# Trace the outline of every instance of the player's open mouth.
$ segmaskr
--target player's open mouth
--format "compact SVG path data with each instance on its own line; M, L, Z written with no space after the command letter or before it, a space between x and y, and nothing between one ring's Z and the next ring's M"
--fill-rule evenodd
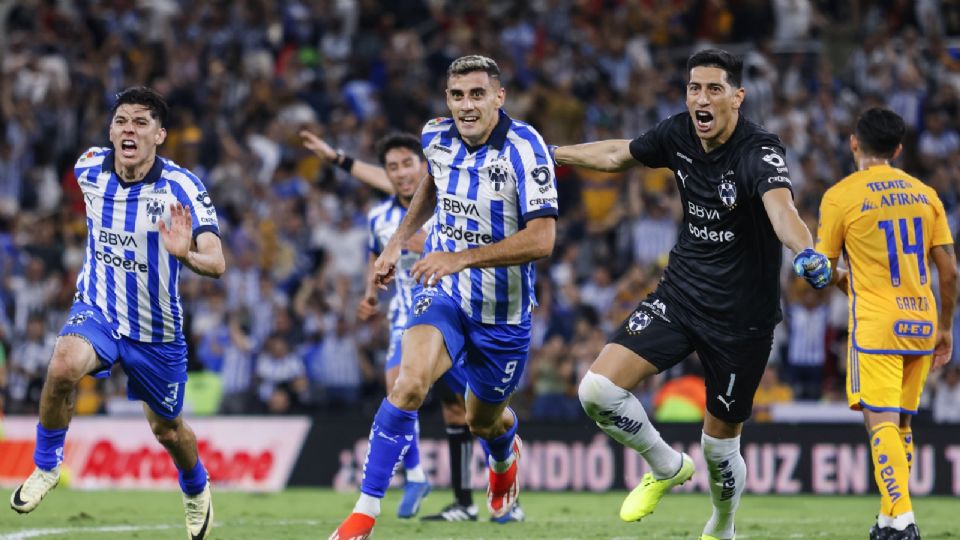
M478 123L479 118L478 116L461 116L460 119L461 123L465 125L474 125L477 121Z
M708 132L712 127L714 118L712 114L706 111L696 111L695 116L695 120L696 126L698 131L703 132Z
M137 145L135 141L131 139L125 139L121 141L121 154L125 157L135 157L137 149Z

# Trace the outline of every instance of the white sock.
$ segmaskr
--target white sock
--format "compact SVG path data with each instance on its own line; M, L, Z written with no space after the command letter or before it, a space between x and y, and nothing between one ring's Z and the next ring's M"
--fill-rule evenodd
M352 512L365 514L375 519L377 518L380 512L380 507L381 499L362 493L361 494Z
M417 465L416 467L412 469L406 470L405 477L408 482L417 482L421 483L426 482L426 478L425 474L421 465Z
M734 518L742 494L745 488L746 472L745 462L740 452L740 436L729 439L717 439L703 433L701 439L705 460L708 466L713 512L702 533L723 539L733 538L735 533Z
M608 378L588 371L581 382L578 391L581 403L586 412L602 430L619 442L641 454L649 465L655 478L660 479L669 478L677 474L682 464L682 455L664 442L659 433L653 426L639 401L633 394L611 382Z
M884 514L878 514L877 519L877 523L880 528L892 527L893 522L893 517L882 515Z

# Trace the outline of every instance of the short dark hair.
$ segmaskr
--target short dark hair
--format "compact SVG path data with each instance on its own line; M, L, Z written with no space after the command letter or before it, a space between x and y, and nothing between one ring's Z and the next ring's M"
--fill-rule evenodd
M127 88L116 95L116 100L111 110L111 117L113 117L120 106L126 104L131 104L142 105L148 108L152 117L157 120L161 127L165 126L168 118L169 108L163 97L158 92L148 87L141 86Z
M500 81L500 71L496 62L492 59L488 57L479 55L469 55L457 58L452 62L448 68L447 73L448 78L455 75L463 75L477 71L482 71L488 74L490 78Z
M686 65L688 74L693 68L702 66L711 67L716 67L724 70L727 76L726 78L728 83L735 88L740 88L742 83L743 61L741 57L732 54L722 49L705 49L695 53L689 57Z
M397 148L406 148L416 155L422 160L423 156L421 143L418 137L410 133L394 132L386 135L376 142L376 154L381 165L385 165L386 154L391 150Z
M856 121L855 132L861 151L868 155L886 158L892 158L898 147L902 142L905 132L905 125L903 119L897 114L889 109L874 107L863 112Z

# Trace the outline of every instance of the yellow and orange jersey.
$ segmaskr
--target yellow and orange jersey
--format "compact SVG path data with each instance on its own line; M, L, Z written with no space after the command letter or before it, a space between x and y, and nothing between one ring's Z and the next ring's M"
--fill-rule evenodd
M953 243L943 205L935 190L901 170L884 164L851 174L829 189L822 198L816 249L831 259L843 255L850 270L849 310L852 346L862 352L880 354L911 353L928 353L934 349L938 310L931 286L931 269L928 257L931 247Z

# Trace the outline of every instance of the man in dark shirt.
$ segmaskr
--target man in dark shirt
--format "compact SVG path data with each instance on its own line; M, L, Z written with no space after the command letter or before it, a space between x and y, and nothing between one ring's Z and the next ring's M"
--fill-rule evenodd
M746 469L739 449L742 424L750 416L753 398L770 353L774 326L781 319L779 281L782 242L797 254L794 268L817 288L827 285L831 266L824 256L813 251L811 235L795 209L781 140L738 114L746 92L741 86L742 60L716 48L696 53L686 62L690 78L686 90L688 112L675 115L634 140L611 140L557 148L554 154L557 163L616 172L640 164L650 167L668 167L675 172L685 215L660 286L637 307L602 351L580 384L579 393L584 410L614 439L638 451L652 468L621 506L620 518L636 522L652 512L666 491L693 476L693 460L667 446L630 390L643 380L673 366L696 350L706 373L707 408L701 441L710 474L713 512L702 533L701 539L734 539L734 517L745 483Z

